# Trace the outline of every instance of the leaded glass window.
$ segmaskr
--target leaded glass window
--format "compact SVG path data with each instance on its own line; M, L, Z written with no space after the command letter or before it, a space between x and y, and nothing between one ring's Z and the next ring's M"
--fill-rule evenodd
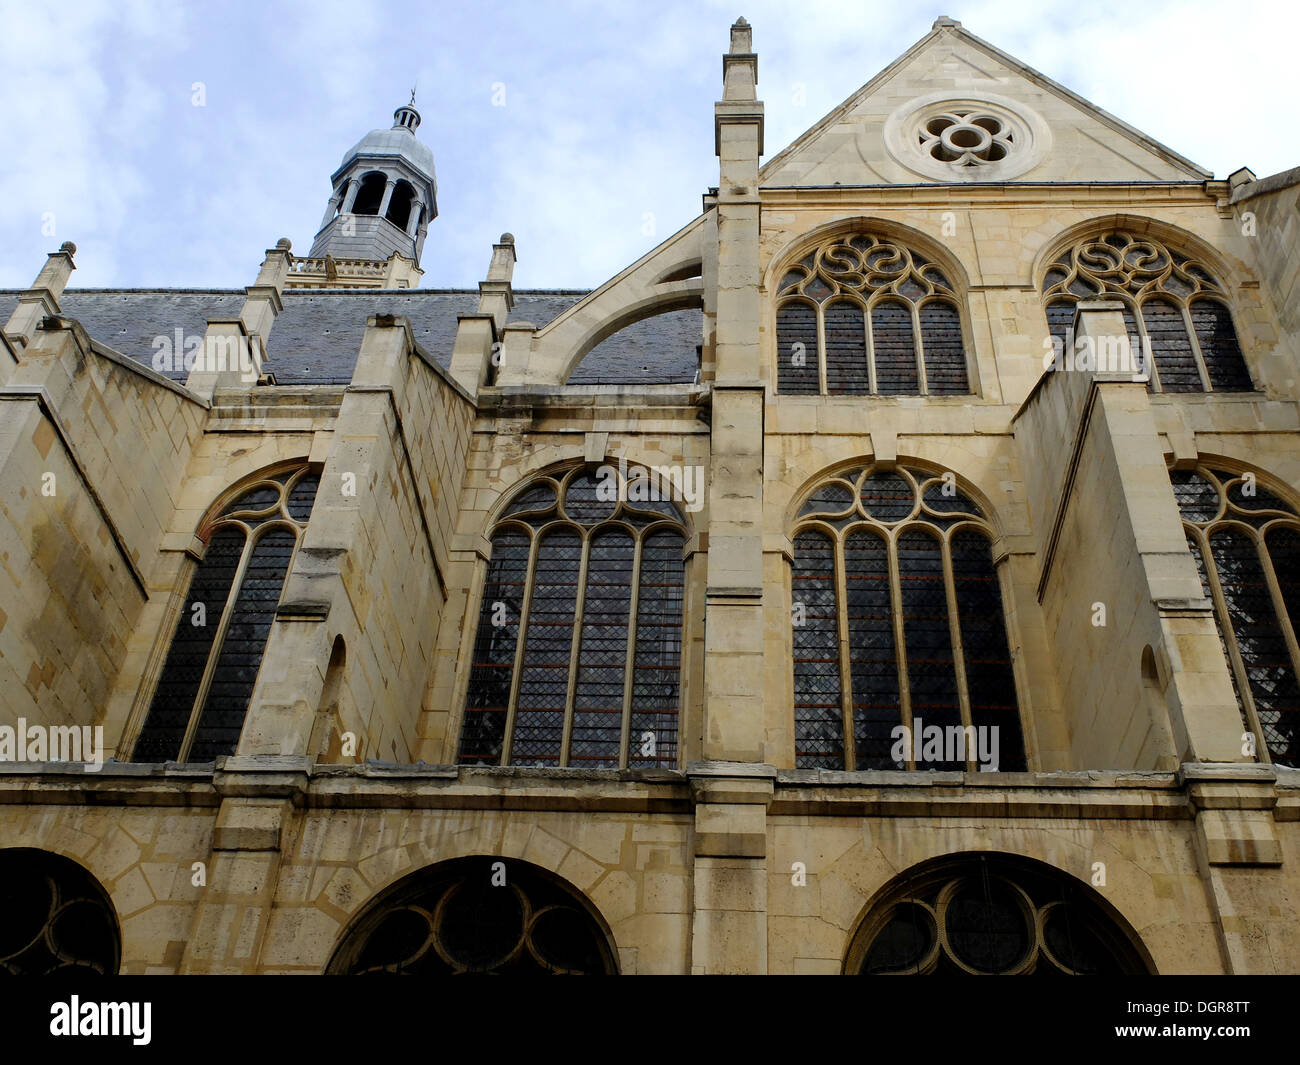
M309 518L319 483L319 474L302 467L266 476L244 490L198 532L207 548L191 579L189 591L145 721L132 753L134 761L206 761L235 752L292 555Z
M1188 545L1197 566L1205 595L1213 601L1220 637L1235 688L1245 730L1256 738L1256 748L1278 764L1300 768L1300 652L1296 640L1296 626L1300 619L1300 523L1295 508L1258 483L1255 476L1200 465L1194 470L1172 470L1170 475L1182 517Z
M1026 761L1000 589L992 555L992 532L974 502L957 488L955 480L906 466L888 470L861 467L834 474L813 489L799 511L793 537L792 597L794 708L797 767L836 769L1025 769Z
M587 904L570 885L523 861L487 856L449 860L409 876L369 906L343 939L327 968L328 973L427 976L466 974L530 976L559 974L614 975L617 971L609 937Z
M31 848L9 848L0 852L0 974L19 976L65 976L116 975L120 962L121 945L117 918L110 899L98 881L78 863L59 855Z
M780 394L879 395L925 395L968 394L970 390L958 300L954 287L938 266L903 245L870 235L833 239L788 269L777 290L777 389Z
M683 612L685 528L667 483L655 481L645 469L623 470L582 467L538 479L514 497L494 530L472 660L458 759L461 763L594 768L676 768Z
M1079 300L1114 299L1124 304L1122 313L1134 357L1150 362L1148 390L1162 392L1252 391L1253 386L1234 328L1226 290L1204 264L1169 247L1149 235L1116 230L1079 243L1054 261L1041 284L1049 330L1058 354L1072 350L1074 309Z
M1121 926L1104 910L1091 887L1048 865L994 853L946 857L899 875L858 926L845 961L846 975L1029 975L1036 976L1144 974L1152 971L1131 929Z

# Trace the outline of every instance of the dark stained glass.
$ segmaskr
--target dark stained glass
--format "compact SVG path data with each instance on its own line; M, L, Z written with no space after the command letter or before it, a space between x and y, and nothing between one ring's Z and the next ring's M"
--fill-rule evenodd
M1217 391L1251 391L1253 387L1238 341L1229 309L1217 300L1199 299L1190 304L1190 313L1212 388Z
M1142 306L1142 316L1149 337L1162 392L1203 392L1204 390L1181 308L1165 299L1148 299Z
M458 762L470 764L498 764L501 758L524 594L530 545L529 536L520 530L506 529L494 535L474 648Z
M902 475L890 472L871 473L864 481L861 491L863 505L870 516L881 522L892 523L904 520L911 514L915 504L915 494L911 485Z
M940 541L919 528L907 528L899 535L897 547L909 688L914 728L936 726L943 728L962 725L953 656ZM932 759L916 766L920 769L966 769L965 760Z
M905 769L905 762L895 762L891 756L893 728L901 724L898 671L891 603L890 574L887 544L881 535L868 528L858 528L848 533L845 543L845 588L855 745L857 769Z
M264 650L296 541L294 530L277 526L262 532L254 544L237 594L188 760L199 762L234 753L257 678Z
M306 473L298 480L290 491L287 500L287 509L291 517L299 523L306 524L310 517L319 486L320 478L318 473Z
M619 764L623 717L626 659L633 575L634 545L631 535L618 529L597 534L591 542L585 591L569 759L570 765L582 768L617 768Z
M782 305L777 311L777 366L778 392L782 394L818 394L820 390L816 308L802 301L791 301Z
M988 540L980 532L967 528L954 533L950 546L955 595L959 620L971 722L979 730L996 729L998 768L1004 771L1025 771L1026 762L1016 696L1016 686L1008 644L1001 594ZM990 740L981 739L985 750L991 750Z
M571 528L559 528L545 534L539 546L527 622L510 762L515 765L559 765L569 684L573 628L583 540Z
M676 768L678 763L678 717L684 596L684 537L677 531L659 530L647 536L642 547L635 639L628 766L639 768Z
M13 847L0 850L0 974L15 976L51 976L79 978L117 974L120 962L120 937L115 913L104 889L84 868L69 859L43 850Z
M1209 534L1210 548L1258 716L1268 749L1288 752L1285 757L1294 758L1296 722L1300 720L1300 691L1290 653L1278 621L1256 546L1248 534L1238 528L1220 527Z
M192 579L189 594L178 622L146 720L133 752L134 761L158 762L178 759L218 628L244 548L245 534L241 527L231 525L212 533L207 550Z
M795 755L797 768L845 769L834 554L833 544L823 533L804 532L795 537L792 579L792 601L795 609L793 632Z
M878 394L919 394L919 387L911 307L894 299L878 302L872 312L872 342Z
M1172 470L1170 476L1176 500L1184 520L1195 523L1201 523L1213 520L1218 512L1220 501L1220 493L1218 487L1194 471Z
M944 301L934 301L923 306L919 312L928 393L932 395L969 394L969 387L966 359L962 337L959 312L956 307Z
M860 304L844 299L837 299L827 304L824 311L827 390L830 395L864 395L870 393L870 386L864 312Z
M606 467L604 473L599 476L594 472L579 474L570 481L565 492L564 509L569 519L584 524L594 524L612 516L617 505L619 486L613 467Z
M1294 631L1300 620L1300 532L1290 527L1276 527L1268 531L1265 541L1287 615ZM1296 714L1297 704L1293 696L1288 707L1280 701L1274 706L1277 716L1273 729L1277 741L1270 740L1270 753L1274 761L1286 766L1300 769L1300 714ZM1292 693L1296 682L1293 674L1290 681Z

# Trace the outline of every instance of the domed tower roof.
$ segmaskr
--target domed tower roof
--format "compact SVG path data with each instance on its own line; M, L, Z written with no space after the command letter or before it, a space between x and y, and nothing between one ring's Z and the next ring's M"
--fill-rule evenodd
M421 119L412 102L395 110L392 128L371 130L346 152L331 179L333 191L322 222L309 253L310 258L332 257L336 260L387 261L396 253L418 265L429 223L437 214L434 154L415 134Z
M434 155L431 149L417 138L415 132L421 120L419 114L412 105L406 105L395 110L393 127L385 129L381 128L373 129L363 137L341 158L340 171L345 170L354 159L362 155L381 156L394 156L403 159L436 183Z

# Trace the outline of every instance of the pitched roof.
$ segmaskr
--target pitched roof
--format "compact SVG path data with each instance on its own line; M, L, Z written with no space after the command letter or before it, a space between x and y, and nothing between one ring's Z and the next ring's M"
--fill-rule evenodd
M477 311L479 292L472 290L402 290L291 290L283 293L283 311L277 318L268 341L268 367L282 384L339 383L349 381L369 315L384 313L408 317L416 339L443 367L449 365L459 314ZM78 320L94 339L136 360L151 366L157 337L203 336L209 318L236 318L245 298L242 290L183 290L149 289L104 290L68 289L59 301L64 315ZM701 311L686 310L647 319L618 332L593 349L570 378L568 384L690 383L694 377L702 328ZM530 322L540 328L586 295L584 291L516 291L511 320ZM0 322L7 319L17 301L17 290L0 291ZM168 370L168 376L183 382L186 372Z

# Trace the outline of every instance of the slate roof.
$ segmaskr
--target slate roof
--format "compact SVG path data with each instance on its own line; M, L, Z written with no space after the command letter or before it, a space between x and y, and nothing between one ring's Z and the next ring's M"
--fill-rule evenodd
M284 308L274 325L268 343L269 368L281 384L339 383L349 380L368 317L381 312L409 318L417 341L443 366L448 366L459 314L477 310L477 290L403 290L290 290L283 293ZM203 335L209 318L236 318L244 300L243 290L68 289L59 302L64 315L78 320L94 339L134 359L152 365L155 337ZM647 319L621 330L593 349L570 378L568 384L644 384L689 383L695 378L702 327L702 311L682 310ZM511 319L543 327L587 294L580 291L516 291ZM17 290L0 290L0 323L7 319L17 301ZM183 382L184 369L167 375Z

